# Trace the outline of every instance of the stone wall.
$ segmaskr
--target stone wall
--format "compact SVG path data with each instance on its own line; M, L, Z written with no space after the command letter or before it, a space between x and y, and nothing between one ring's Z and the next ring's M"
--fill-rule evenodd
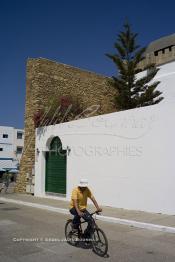
M157 66L174 61L175 61L175 46L172 46L171 49L169 47L165 48L164 49L149 53L146 53L145 58L145 59L140 62L138 68L144 69L146 66L152 63L156 64Z
M33 120L33 116L37 109L44 109L48 104L48 97L52 96L55 97L59 97L62 95L70 95L78 98L83 108L86 108L92 105L100 105L99 110L92 115L97 115L109 113L117 111L114 100L116 94L116 90L109 86L109 78L90 72L67 65L58 63L45 59L40 58L38 59L28 59L27 64L26 91L25 120L25 133L24 148L20 168L20 173L18 177L15 192L25 192L27 179L26 176L27 173L31 174L35 159L35 129Z

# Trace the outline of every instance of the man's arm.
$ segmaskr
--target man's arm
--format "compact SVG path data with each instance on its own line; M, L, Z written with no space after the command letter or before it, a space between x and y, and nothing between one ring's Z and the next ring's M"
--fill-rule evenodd
M99 206L95 198L94 197L93 195L91 198L90 196L90 198L94 204L97 210L97 212L102 212L102 210Z
M83 216L83 213L79 210L77 200L75 199L73 199L73 203L76 210L79 216Z

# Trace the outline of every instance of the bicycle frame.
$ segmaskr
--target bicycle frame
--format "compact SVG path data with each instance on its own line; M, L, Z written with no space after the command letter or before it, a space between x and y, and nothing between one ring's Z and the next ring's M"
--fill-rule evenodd
M97 225L93 216L95 214L99 214L99 213L95 211L96 212L90 213L90 215L93 221L93 226L94 228L98 228L98 225ZM82 233L82 229L81 225L85 223L89 223L88 222L84 220L85 221L81 221L82 218L83 220L83 217L81 217L80 220L79 228L81 233Z

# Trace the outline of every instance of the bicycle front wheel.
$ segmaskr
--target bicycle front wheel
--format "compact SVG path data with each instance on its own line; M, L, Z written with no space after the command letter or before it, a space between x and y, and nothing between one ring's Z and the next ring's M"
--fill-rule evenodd
M92 234L92 244L93 250L97 255L102 256L102 257L106 255L108 251L108 241L106 236L104 232L99 228L95 228L93 233Z

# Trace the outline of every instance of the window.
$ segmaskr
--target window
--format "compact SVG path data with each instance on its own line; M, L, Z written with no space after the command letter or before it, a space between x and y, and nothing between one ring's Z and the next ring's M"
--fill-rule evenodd
M3 148L0 148L0 151L3 151Z
M16 153L18 154L22 154L23 147L17 147Z
M165 52L165 49L162 49L162 54L166 53Z
M156 56L158 56L158 51L155 51L154 54Z
M21 132L17 132L17 139L22 139L23 135L23 133Z
M8 134L3 134L3 138L8 138Z
M172 50L172 46L170 46L169 49L170 53Z

